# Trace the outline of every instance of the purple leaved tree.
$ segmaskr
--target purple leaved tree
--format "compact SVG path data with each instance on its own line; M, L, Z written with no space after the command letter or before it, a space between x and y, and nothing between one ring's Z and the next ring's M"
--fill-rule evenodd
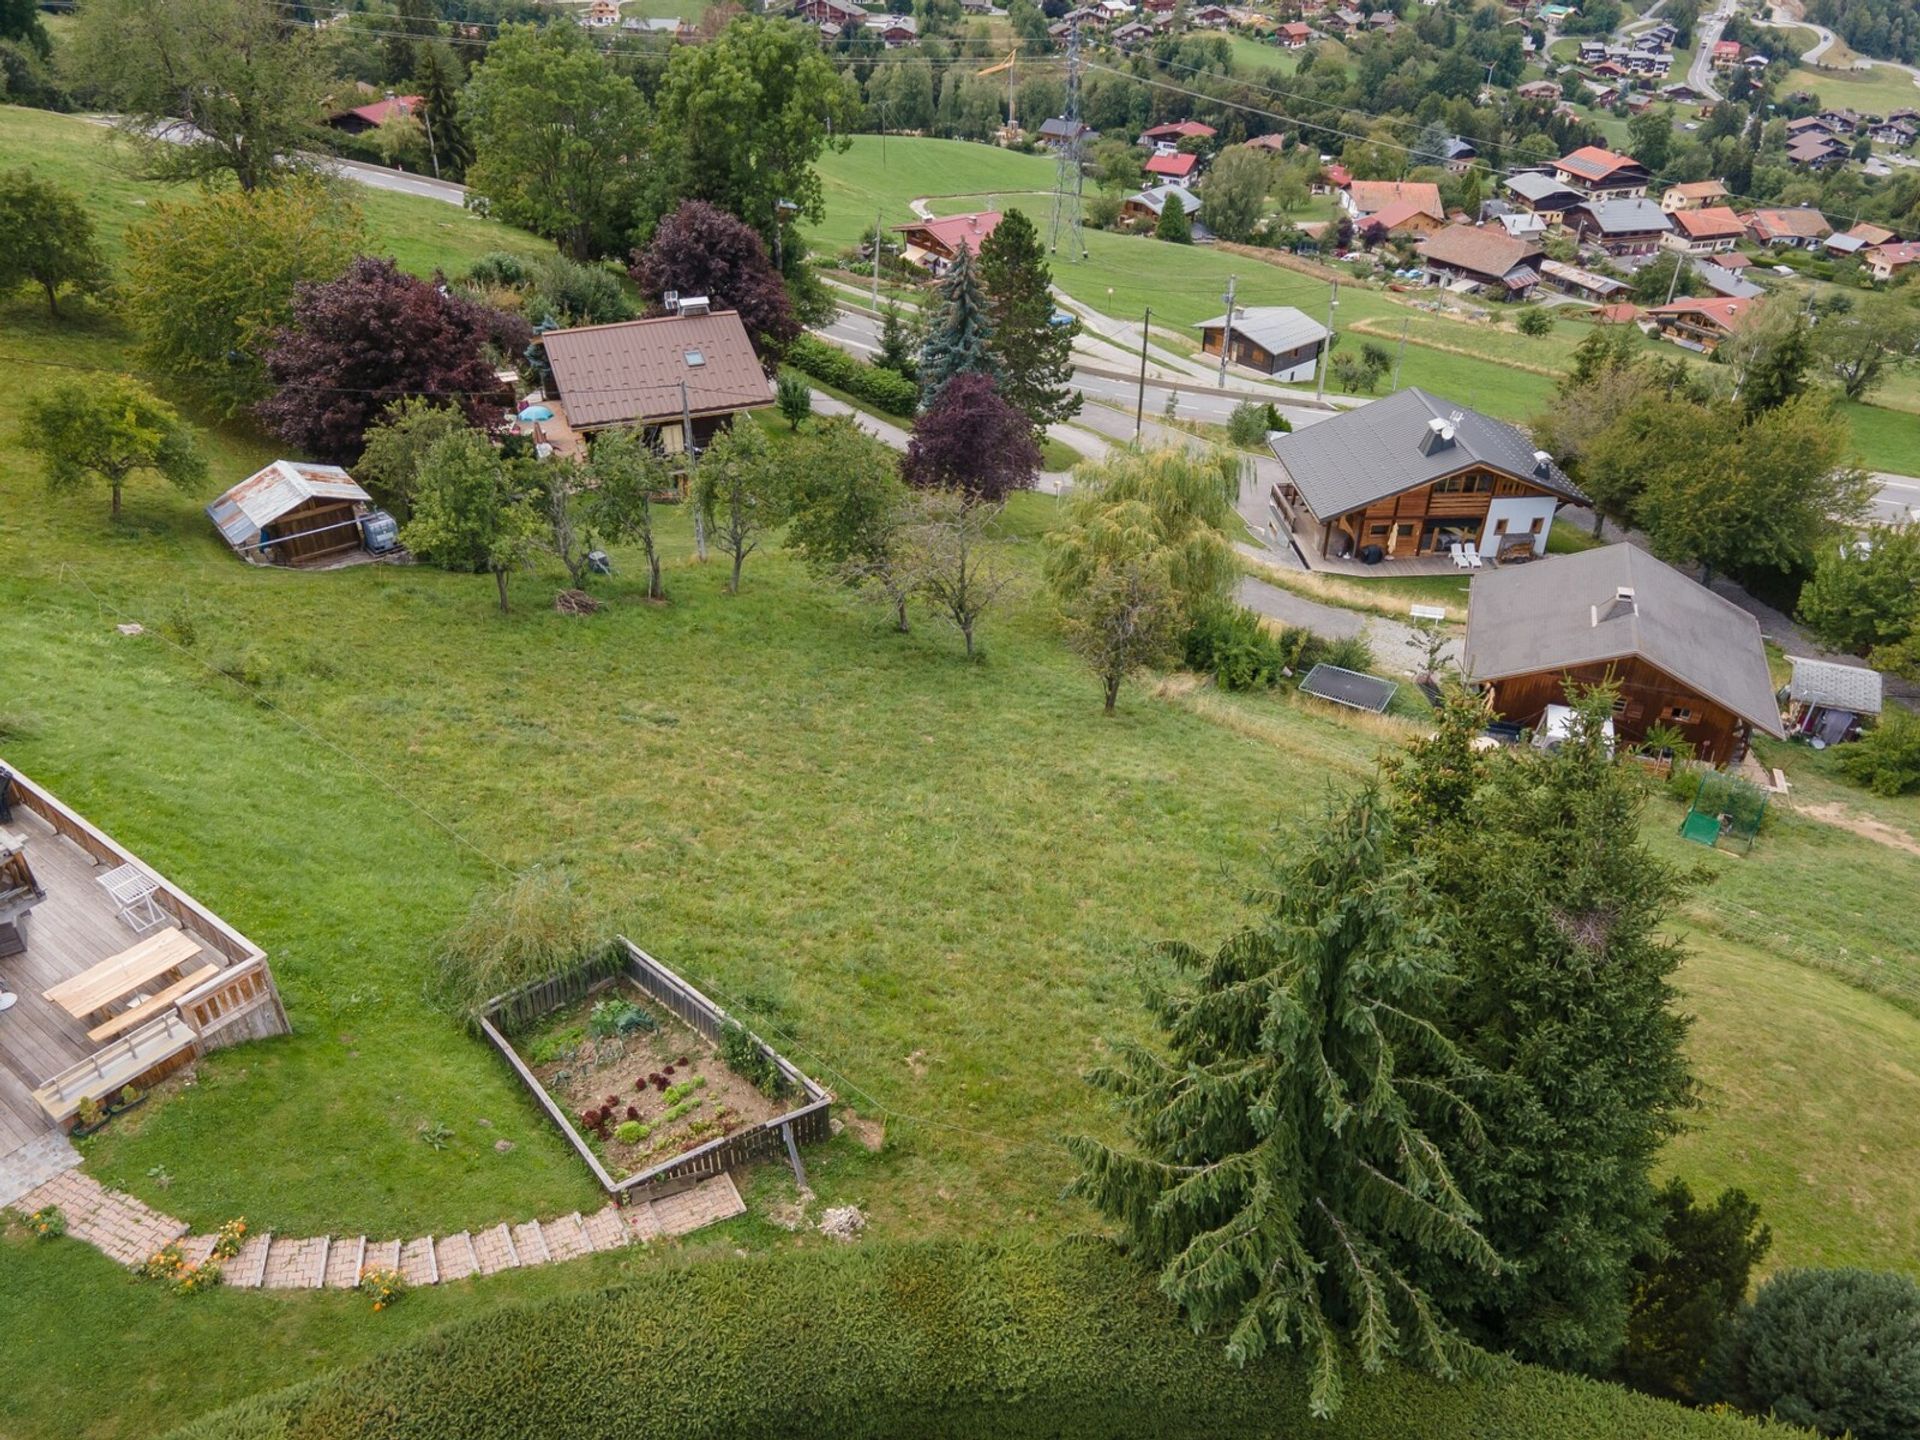
M920 489L958 491L971 502L1000 503L1014 490L1032 488L1042 456L1027 416L1000 395L991 376L978 372L955 375L944 387L933 405L916 419L902 472L908 484Z

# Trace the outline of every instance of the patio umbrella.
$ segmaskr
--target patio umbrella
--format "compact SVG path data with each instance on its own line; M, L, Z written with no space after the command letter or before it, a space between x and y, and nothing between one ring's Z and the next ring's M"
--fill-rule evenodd
M519 420L527 422L536 422L554 419L554 413L548 406L536 404L521 410L518 415Z

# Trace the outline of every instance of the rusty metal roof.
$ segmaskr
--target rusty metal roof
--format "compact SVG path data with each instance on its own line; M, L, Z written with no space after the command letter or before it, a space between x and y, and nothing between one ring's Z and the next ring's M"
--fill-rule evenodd
M301 461L278 460L237 484L206 507L206 512L230 545L251 546L265 527L312 498L327 498L371 503L371 497L341 467Z
M686 409L693 415L711 415L770 405L771 388L737 313L729 310L700 315L678 315L550 332L544 338L545 349L570 425L579 430L622 424L659 423L682 416L682 383L686 390Z

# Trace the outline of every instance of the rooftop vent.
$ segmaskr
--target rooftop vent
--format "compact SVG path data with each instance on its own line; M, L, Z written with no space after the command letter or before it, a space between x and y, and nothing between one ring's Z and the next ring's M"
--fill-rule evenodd
M1434 418L1429 421L1420 442L1421 453L1431 455L1451 447L1454 443L1455 431L1453 423L1449 420Z
M1637 607L1634 588L1630 586L1617 586L1614 598L1606 604L1593 606L1591 610L1591 625L1596 628L1603 621L1635 615Z
M691 295L678 298L677 313L682 316L700 316L709 314L711 309L709 297L705 295Z

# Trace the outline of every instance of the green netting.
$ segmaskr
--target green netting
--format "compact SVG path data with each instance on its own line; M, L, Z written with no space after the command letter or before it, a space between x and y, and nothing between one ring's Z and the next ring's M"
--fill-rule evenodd
M1717 770L1704 770L1691 807L1680 828L1683 837L1708 846L1717 846L1723 843L1737 847L1744 853L1750 850L1766 809L1767 793L1746 781Z

